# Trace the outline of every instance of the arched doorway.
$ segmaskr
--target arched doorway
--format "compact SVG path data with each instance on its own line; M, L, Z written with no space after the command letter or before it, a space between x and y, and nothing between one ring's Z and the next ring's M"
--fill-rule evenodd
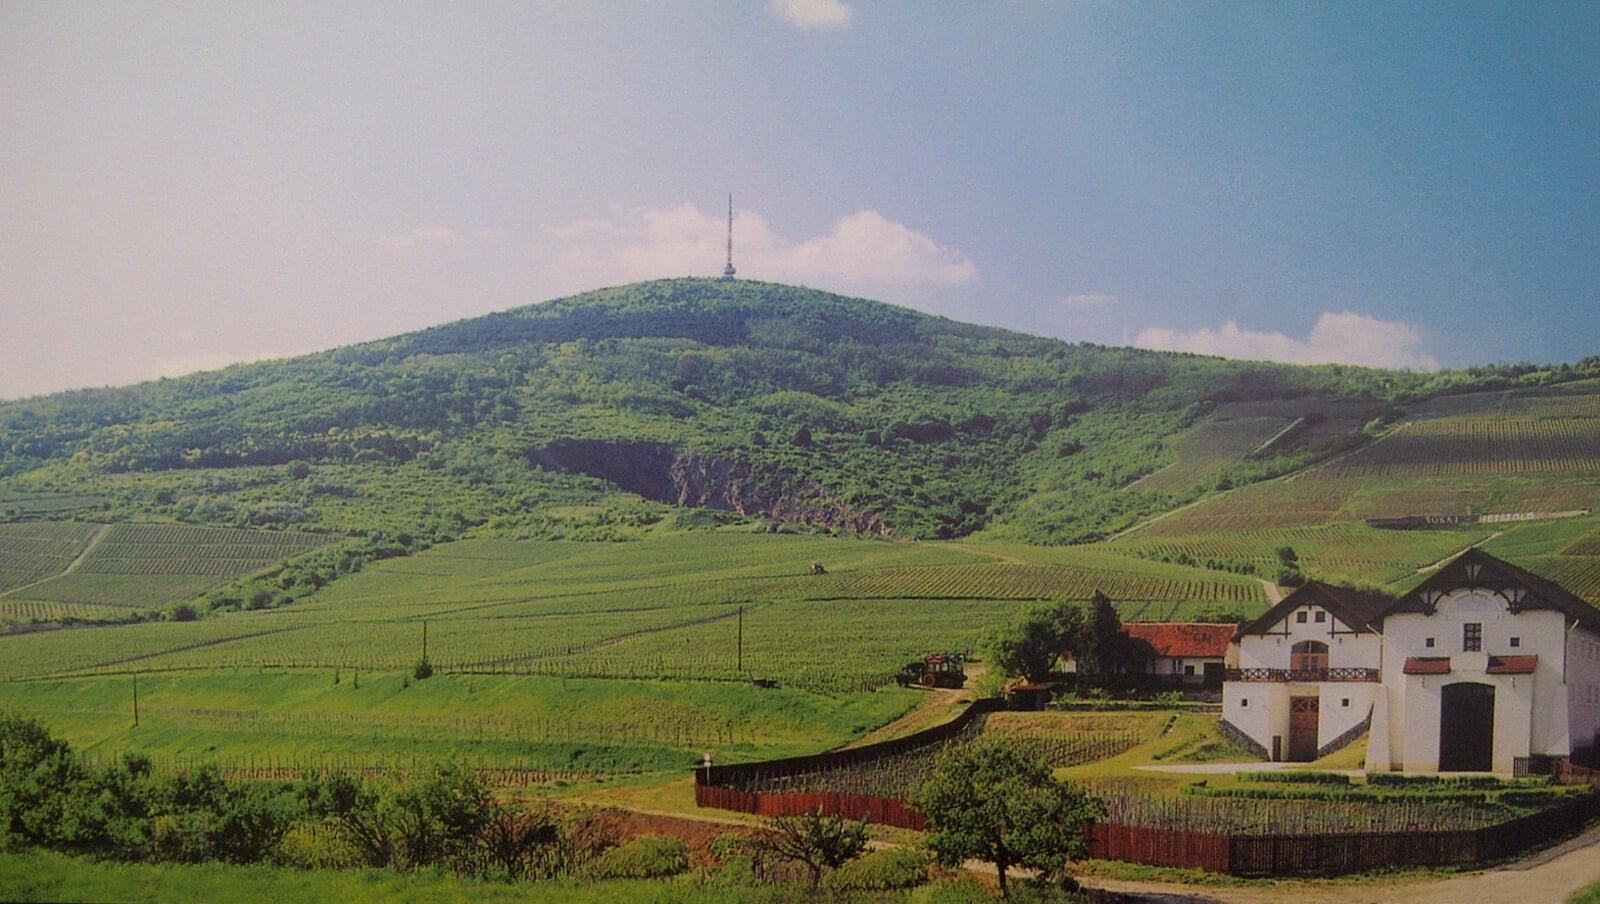
M1446 685L1441 689L1439 771L1493 771L1493 746L1495 689L1491 685L1467 682Z
M1328 669L1328 646L1322 642L1310 640L1296 643L1291 648L1290 670L1295 671L1319 671Z

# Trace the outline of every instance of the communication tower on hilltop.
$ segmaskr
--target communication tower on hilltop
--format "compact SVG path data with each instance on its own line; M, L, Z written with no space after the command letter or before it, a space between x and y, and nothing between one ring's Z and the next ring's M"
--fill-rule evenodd
M724 279L731 280L735 278L736 270L732 260L732 226L733 220L732 197L730 192L728 200L727 239L727 257L723 275Z

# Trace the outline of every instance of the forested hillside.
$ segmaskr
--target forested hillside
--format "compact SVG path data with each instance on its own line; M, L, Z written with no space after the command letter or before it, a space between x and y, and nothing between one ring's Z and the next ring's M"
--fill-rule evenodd
M1385 432L1419 402L1450 394L1555 384L1600 374L1600 358L1555 368L1491 368L1423 374L1337 366L1293 367L1075 344L946 320L875 302L760 282L683 279L612 288L329 352L121 388L74 392L0 404L0 520L134 518L348 533L407 533L439 539L473 534L610 540L724 517L671 506L720 509L796 523L918 538L952 538L984 529L996 537L1049 544L1099 539L1206 493L1283 473L1359 445Z

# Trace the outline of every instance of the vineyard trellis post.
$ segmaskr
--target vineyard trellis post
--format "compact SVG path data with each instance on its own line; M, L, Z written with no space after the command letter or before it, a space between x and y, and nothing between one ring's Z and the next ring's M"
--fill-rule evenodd
M138 672L133 673L133 693L132 697L133 709L133 723L134 727L138 727L139 723L138 695Z

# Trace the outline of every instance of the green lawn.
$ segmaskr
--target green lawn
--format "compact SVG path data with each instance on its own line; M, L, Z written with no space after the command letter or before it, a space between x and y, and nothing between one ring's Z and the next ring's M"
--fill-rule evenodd
M541 880L513 884L451 877L434 873L403 874L379 870L307 871L266 866L120 864L46 853L0 854L0 900L23 902L114 901L123 904L166 904L170 902L269 902L407 902L493 904L519 902L560 902L570 904L740 904L747 902L795 904L817 900L817 895L802 887L723 885L695 874L660 880ZM969 880L943 881L903 892L855 893L829 900L917 904L962 904L994 900L996 894Z
M337 686L329 673L300 672L151 674L139 677L140 725L132 727L132 677L125 676L0 683L0 709L29 713L90 756L139 749L163 761L212 760L232 764L331 760L356 763L430 761L460 757L486 765L605 774L687 769L709 750L721 761L756 759L805 753L845 743L900 715L921 699L917 692L892 688L873 693L833 697L790 688L764 689L728 682L623 681L516 676L441 675L419 682L394 673L356 675L344 671Z

